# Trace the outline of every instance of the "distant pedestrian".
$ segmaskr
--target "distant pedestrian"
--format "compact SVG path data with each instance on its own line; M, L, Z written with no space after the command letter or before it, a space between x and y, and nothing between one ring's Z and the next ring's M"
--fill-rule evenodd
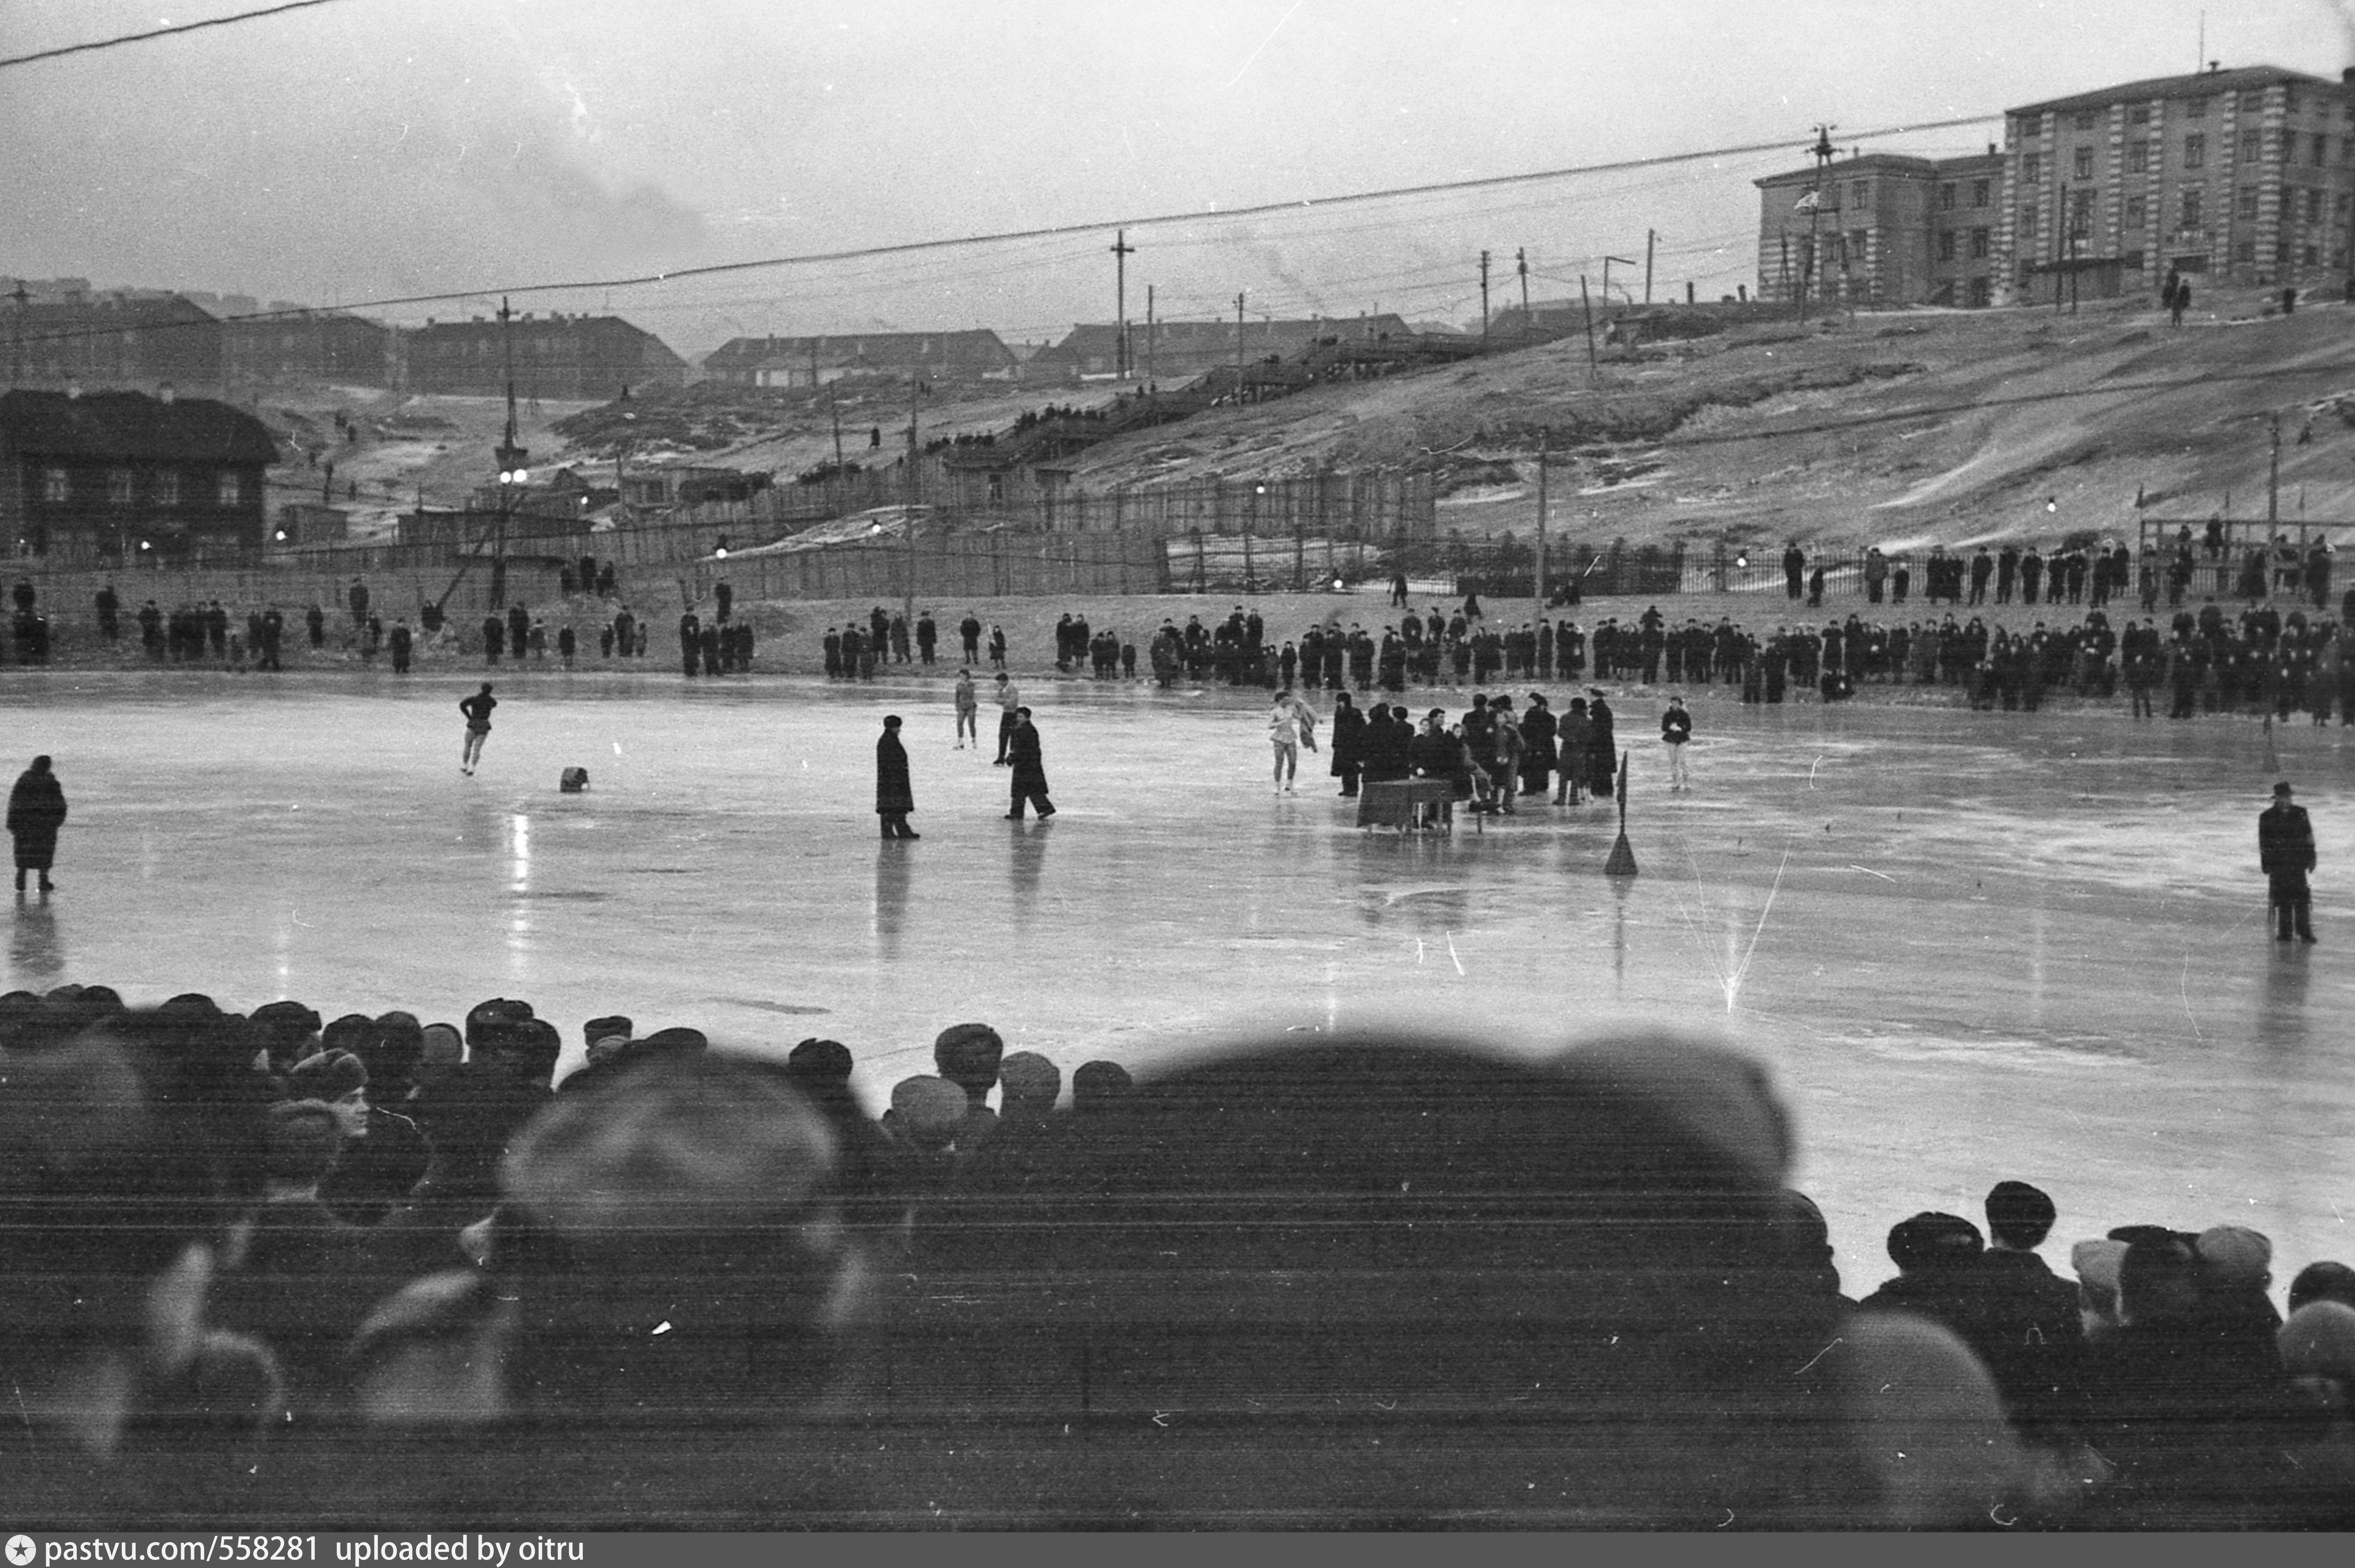
M1000 670L996 676L996 698L1001 709L996 756L993 765L1011 765L1009 752L1010 741L1018 723L1018 715L1028 711L1020 706L1018 689L1004 671Z
M908 825L907 816L914 808L909 763L900 734L902 721L898 715L886 715L876 749L877 785L876 809L880 818L880 837L885 840L921 838L920 835Z
M2317 864L2316 846L2308 814L2292 802L2293 787L2285 781L2275 785L2273 804L2259 816L2258 835L2261 866L2268 877L2269 901L2278 941L2288 942L2294 935L2309 944L2317 940L2311 929L2311 896L2307 876ZM16 816L12 804L10 821L13 827Z
M476 695L461 700L458 706L466 720L466 733L462 754L462 773L470 776L476 771L485 741L491 731L491 713L497 705L491 683L485 682Z
M1057 813L1048 795L1049 786L1043 769L1042 748L1028 706L1015 709L1015 725L1008 743L1011 775L1009 820L1022 821L1026 802L1033 805L1041 823Z
M37 755L12 788L5 823L13 841L16 869L15 888L19 892L25 891L27 871L37 872L37 890L44 894L55 890L49 872L53 864L58 832L68 816L68 806L48 755Z
M409 673L413 651L413 635L405 618L398 619L389 635L389 644L394 674L399 675ZM275 667L273 644L273 668Z

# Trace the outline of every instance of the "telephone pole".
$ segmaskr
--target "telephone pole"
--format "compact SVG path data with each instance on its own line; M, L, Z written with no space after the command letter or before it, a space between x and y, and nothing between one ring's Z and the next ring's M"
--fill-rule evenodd
M1126 256L1135 252L1135 248L1125 245L1124 230L1116 230L1116 242L1110 250L1116 259L1116 378L1124 381L1129 379L1131 365L1125 312L1124 265Z
M527 452L518 444L510 323L513 315L507 297L503 296L497 317L501 324L506 399L506 416L503 438L496 453L499 466L499 503L489 598L490 608L503 607L506 579L506 552L507 530L517 493L528 482Z
M1145 368L1145 378L1149 387L1155 382L1156 297L1155 285L1147 284L1147 314Z
M1243 354L1245 294L1240 291L1235 298L1236 309L1235 365L1235 399L1239 406L1242 400Z
M1544 615L1547 602L1548 452L1546 436L1541 432L1539 439L1538 460L1538 505L1537 515L1534 594L1537 615Z
M1529 269L1527 264L1525 248L1518 248L1517 251L1517 271L1519 282L1524 317L1521 326L1525 335L1533 328L1534 324L1531 318L1529 293Z
M1489 335L1489 283L1490 252L1484 249L1479 257L1481 304L1481 336L1485 347Z
M1599 383L1599 364L1597 360L1593 326L1593 316L1586 276L1581 273L1581 297L1585 326L1585 336L1589 353L1591 379Z
M1657 230L1647 229L1645 265L1646 286L1645 291L1645 304L1649 305L1653 300L1654 261L1657 238Z

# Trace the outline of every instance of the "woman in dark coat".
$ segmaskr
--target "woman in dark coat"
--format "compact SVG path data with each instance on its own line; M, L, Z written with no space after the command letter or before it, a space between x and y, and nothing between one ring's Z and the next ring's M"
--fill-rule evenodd
M60 784L51 770L52 759L43 754L35 758L30 768L16 780L9 799L5 824L14 842L16 891L25 891L27 870L38 872L38 891L48 892L55 887L48 875L53 862L58 832L69 812Z
M914 809L908 759L899 734L903 720L897 715L885 716L883 731L877 743L877 811L881 819L880 831L882 839L916 839L922 837L908 825L907 815Z
M1359 792L1359 779L1366 763L1368 724L1365 715L1356 708L1348 691L1336 693L1332 720L1332 759L1329 773L1342 780L1341 797L1356 797Z
M1523 740L1521 794L1545 796L1557 759L1558 724L1543 695L1531 692L1529 708L1519 725Z

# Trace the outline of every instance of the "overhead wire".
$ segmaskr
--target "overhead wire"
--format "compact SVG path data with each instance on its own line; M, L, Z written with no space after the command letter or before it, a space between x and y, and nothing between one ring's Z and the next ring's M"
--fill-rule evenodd
M139 32L0 59L0 69L130 45L340 3L340 0L288 0L285 4L184 24L167 25Z

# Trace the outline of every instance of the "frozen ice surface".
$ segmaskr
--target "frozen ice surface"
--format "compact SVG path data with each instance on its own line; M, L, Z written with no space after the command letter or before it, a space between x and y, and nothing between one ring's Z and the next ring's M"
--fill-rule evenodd
M929 1041L948 1022L980 1019L1070 1069L1097 1055L1140 1066L1233 1032L1428 1020L1542 1050L1618 1019L1719 1032L1766 1061L1796 1120L1800 1184L1825 1206L1852 1293L1886 1277L1886 1227L1924 1207L1970 1215L1996 1179L2033 1179L2061 1204L2057 1245L2120 1222L2248 1223L2273 1236L2281 1265L2355 1254L2355 829L2348 731L2287 725L2275 741L2318 826L2318 949L2268 940L2254 828L2273 779L2254 720L2133 722L2115 709L2006 715L1894 706L1742 708L1717 691L1698 697L1690 793L1666 794L1654 696L1616 701L1632 766L1632 885L1599 874L1616 827L1609 807L1541 808L1445 839L1360 831L1314 754L1294 795L1273 795L1259 695L1027 679L1060 815L1050 826L1004 822L1007 776L986 751L954 751L946 680L849 687L783 677L683 682L653 670L637 677L500 673L501 704L479 775L461 777L458 701L474 679L35 674L0 680L0 769L50 752L71 803L53 900L16 905L7 963L12 986L108 982L137 1003L197 988L240 1010L291 994L329 1014L403 1007L446 1020L491 994L525 997L580 1050L580 1025L608 1011L773 1052L815 1034L848 1042L871 1100L929 1062ZM922 843L882 844L872 811L872 745L886 710L906 716ZM589 794L557 792L566 764L588 768ZM1461 708L1461 694L1416 692L1414 705Z

